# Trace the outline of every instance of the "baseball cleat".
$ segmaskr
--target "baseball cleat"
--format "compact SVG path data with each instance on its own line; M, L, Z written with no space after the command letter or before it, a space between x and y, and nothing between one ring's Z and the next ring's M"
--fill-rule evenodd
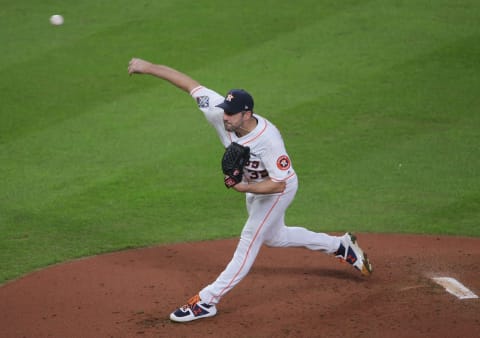
M186 304L170 314L170 320L177 322L187 322L203 318L215 316L217 312L215 305L211 304L212 305L202 302L198 294L191 298Z
M368 259L366 254L363 251L358 245L355 235L347 233L340 238L341 243L338 250L333 254L338 258L349 263L355 268L360 271L363 275L368 276L372 273L372 266Z

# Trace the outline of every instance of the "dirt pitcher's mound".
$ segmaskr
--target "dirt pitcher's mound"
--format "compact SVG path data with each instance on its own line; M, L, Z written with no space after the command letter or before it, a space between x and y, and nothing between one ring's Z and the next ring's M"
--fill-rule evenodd
M347 264L341 264L333 257L303 249L281 249L263 248L251 272L234 290L224 297L218 306L218 316L184 324L171 323L168 319L169 313L217 276L223 269L231 257L236 246L236 240L190 243L126 251L79 260L47 268L0 287L0 318L1 338L31 338L54 337L62 338L151 337L407 337L466 337L480 333L480 299L459 299L431 280L433 276L452 277L480 296L480 238L470 238L427 236L358 234L359 243L369 255L375 270L371 278L365 278Z

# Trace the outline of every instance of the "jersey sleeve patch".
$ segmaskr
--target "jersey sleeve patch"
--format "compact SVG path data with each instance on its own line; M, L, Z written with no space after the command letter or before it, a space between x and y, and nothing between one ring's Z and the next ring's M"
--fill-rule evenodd
M287 170L291 167L291 163L289 158L287 155L283 155L278 158L276 163L279 170Z
M209 107L209 97L207 96L200 96L196 97L197 104L199 108L205 108Z

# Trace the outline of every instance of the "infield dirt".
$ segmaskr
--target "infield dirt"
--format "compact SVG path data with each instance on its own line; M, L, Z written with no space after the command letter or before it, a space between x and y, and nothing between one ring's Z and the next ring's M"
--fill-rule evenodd
M299 248L277 249L264 247L248 276L220 302L217 316L185 324L172 323L168 318L169 313L182 304L206 284L212 282L229 261L237 243L236 239L179 244L124 251L76 260L37 271L0 287L0 327L4 338L79 337L371 337L469 337L480 331L480 299L459 300L430 279L436 276L454 277L476 294L480 295L480 238L429 236L366 234L359 233L358 239L361 246L368 253L374 267L373 275L366 278L346 264L341 264L333 257Z

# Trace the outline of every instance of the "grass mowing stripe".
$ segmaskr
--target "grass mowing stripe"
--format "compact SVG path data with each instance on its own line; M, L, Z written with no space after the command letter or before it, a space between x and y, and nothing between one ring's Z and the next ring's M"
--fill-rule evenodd
M298 100L310 100L316 97L326 97L330 95L344 95L344 101L348 102L351 92L362 76L370 76L374 73L382 74L396 65L405 63L425 55L429 56L444 45L454 43L459 37L468 38L478 29L467 19L465 26L470 28L452 30L452 26L458 26L461 22L455 15L445 16L443 7L422 9L417 12L408 7L387 11L380 11L382 4L370 3L356 6L326 17L319 16L318 21L301 26L258 47L238 54L233 60L227 60L216 66L220 73L228 73L232 63L251 72L245 72L235 79L243 86L261 94L259 104L273 114L278 114L279 107L289 107L296 104ZM466 14L471 15L468 9L458 15L461 19ZM232 86L231 82L223 86ZM249 75L254 72L255 78ZM392 78L386 81L396 81ZM348 87L352 81L352 88Z
M260 27L254 17L248 19L244 24L251 26L251 34L227 24L232 17L225 18L220 12L211 12L212 6L199 5L182 8L178 6L171 10L155 4L151 9L152 4L139 2L139 7L133 5L132 12L122 12L120 3L116 15L106 15L111 6L92 5L87 6L75 5L76 14L71 16L70 23L56 29L47 25L41 25L39 16L28 22L39 31L38 42L32 44L45 52L29 52L30 57L11 60L10 64L0 72L5 84L2 88L6 102L10 107L9 114L3 115L4 121L0 127L0 142L4 142L9 137L19 137L23 132L31 132L76 115L85 113L91 106L108 101L113 101L128 93L140 91L154 82L148 80L135 86L126 85L122 80L125 76L126 64L131 56L140 55L144 57L157 58L159 53L152 54L151 45L162 46L161 55L163 62L175 62L176 66L186 71L191 70L192 58L188 51L195 51L195 59L202 58L212 63L217 59L226 58L237 53L237 49L221 48L212 53L210 48L205 48L205 37L216 32L219 25L225 26L226 31L218 37L217 45L229 44L231 40L238 41L238 49L250 48L286 31L296 22L304 24L305 16L292 21L289 17L295 14L288 11L280 12L280 16L266 15ZM192 22L192 15L201 18L208 18L212 24L200 25ZM17 46L19 40L11 41L12 49ZM282 18L291 24L285 25L278 22ZM269 7L260 7L260 11L266 11ZM67 11L65 15L67 22L69 16ZM172 12L176 15L165 15ZM259 34L253 33L258 29ZM22 91L15 90L22 87ZM312 15L309 20L315 19Z
M154 243L227 237L238 234L244 218L243 196L227 193L219 180L218 140L185 94L150 77L127 77L126 64L132 55L177 66L218 91L241 85L254 93L259 113L270 117L283 132L301 182L300 191L287 216L288 222L326 231L350 230L437 233L478 235L478 142L475 129L480 115L472 108L478 106L478 12L474 1L361 2L303 1L294 4L250 1L230 5L234 15L226 17L223 12L215 10L220 3L160 2L139 1L127 8L88 2L65 4L66 24L58 29L48 26L49 5L31 4L32 20L15 30L8 11L22 14L22 7L0 9L0 32L13 36L4 39L8 50L1 58L0 74L3 105L0 114L0 234L0 280L13 277L40 266L79 256ZM195 135L196 141L185 142L184 136ZM199 163L195 171L190 170L191 162Z

